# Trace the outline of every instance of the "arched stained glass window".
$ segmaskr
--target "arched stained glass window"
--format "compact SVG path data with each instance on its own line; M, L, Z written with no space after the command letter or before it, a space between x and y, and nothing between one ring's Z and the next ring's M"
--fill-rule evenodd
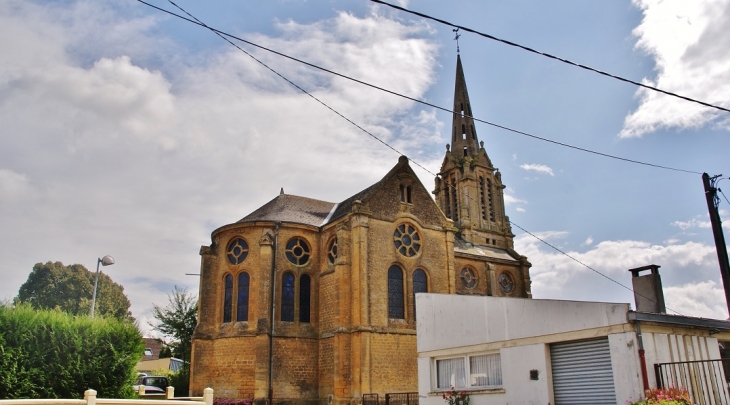
M233 276L229 274L225 275L224 288L224 297L223 320L224 323L231 322L232 314Z
M305 323L310 323L311 294L311 279L309 275L304 274L300 277L299 294L299 321Z
M418 268L413 274L413 299L414 319L415 321L416 310L415 301L415 297L417 293L428 293L427 277L426 272Z
M238 279L238 287L237 310L237 314L236 321L239 322L244 321L248 321L249 290L250 278L248 274L244 272L239 274Z
M394 319L404 319L404 304L403 281L403 272L399 267L394 265L389 268L388 273L388 317Z
M281 312L281 321L285 321L294 322L294 301L295 293L294 282L295 278L292 272L288 272L283 275L282 280Z

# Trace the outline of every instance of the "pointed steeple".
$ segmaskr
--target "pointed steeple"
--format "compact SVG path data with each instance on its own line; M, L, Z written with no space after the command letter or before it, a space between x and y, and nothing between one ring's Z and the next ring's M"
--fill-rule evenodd
M460 55L457 56L451 144L447 146L446 153L439 174L436 178L434 194L441 209L447 218L451 219L459 230L460 237L463 241L477 245L486 245L512 249L513 239L509 219L505 214L504 189L499 171L493 166L482 143L477 136Z
M475 156L479 150L479 143L474 124L465 78L461 61L460 55L457 55L457 60L453 110L451 151L454 156L469 157Z

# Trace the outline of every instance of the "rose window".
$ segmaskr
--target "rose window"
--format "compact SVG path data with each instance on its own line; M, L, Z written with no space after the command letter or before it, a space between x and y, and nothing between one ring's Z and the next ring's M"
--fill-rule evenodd
M504 293L508 293L513 291L514 287L514 282L511 275L505 271L498 276L498 283L500 290Z
M246 241L241 238L236 238L230 242L227 251L227 258L230 263L234 265L240 264L245 260L249 251L249 248Z
M475 271L470 268L466 267L461 270L460 277L463 286L469 289L475 288L478 282L478 277Z
M406 224L400 224L394 232L394 244L397 251L401 254L407 257L415 256L419 251L421 247L420 237L417 231L413 226Z
M310 254L310 248L306 241L301 238L296 237L289 240L286 246L285 254L288 260L292 263L296 265L302 265L306 264L309 260Z

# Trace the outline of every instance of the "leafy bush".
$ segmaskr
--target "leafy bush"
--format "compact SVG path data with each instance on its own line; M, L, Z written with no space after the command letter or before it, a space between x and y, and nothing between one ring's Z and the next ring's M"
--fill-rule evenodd
M0 304L0 398L14 399L25 398L82 398L85 390L91 388L96 390L99 397L131 398L133 394L132 389L136 376L135 367L143 353L144 343L137 328L132 322L109 318L76 317L58 310L34 310L28 305L19 305L15 307Z

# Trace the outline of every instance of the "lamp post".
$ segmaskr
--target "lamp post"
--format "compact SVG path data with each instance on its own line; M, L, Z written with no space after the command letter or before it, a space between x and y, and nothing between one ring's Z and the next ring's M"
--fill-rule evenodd
M95 303L97 290L99 271L99 266L100 264L104 266L112 265L115 263L114 258L109 255L107 255L102 258L99 258L97 262L97 266L94 286L92 298L92 301L90 313L90 317L93 318L94 316Z

